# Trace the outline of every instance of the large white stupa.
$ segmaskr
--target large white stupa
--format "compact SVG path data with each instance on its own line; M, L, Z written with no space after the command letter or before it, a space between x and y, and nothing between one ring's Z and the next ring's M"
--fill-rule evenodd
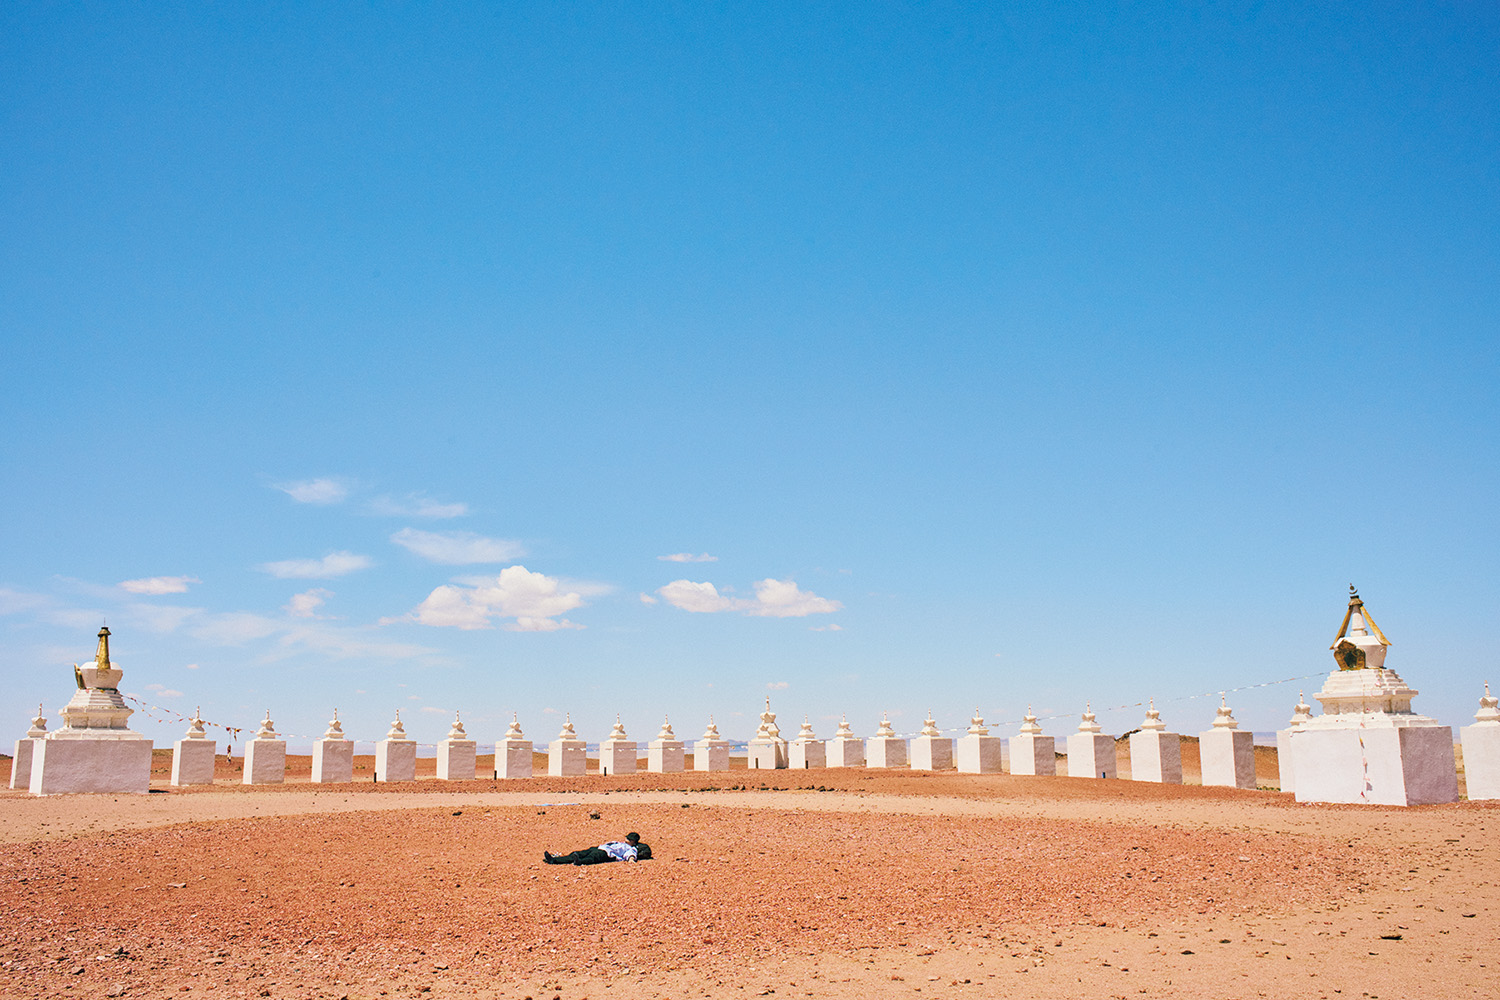
M61 713L64 726L35 742L29 790L34 794L85 792L148 793L153 741L127 727L133 710L126 706L118 688L123 673L110 661L108 627L99 630L95 662L89 667L73 666L77 689Z
M1307 719L1291 731L1289 740L1297 801L1407 805L1456 801L1458 793L1452 728L1412 711L1411 702L1418 693L1384 665L1389 643L1351 585L1348 609L1332 648L1337 666L1316 696L1324 714Z

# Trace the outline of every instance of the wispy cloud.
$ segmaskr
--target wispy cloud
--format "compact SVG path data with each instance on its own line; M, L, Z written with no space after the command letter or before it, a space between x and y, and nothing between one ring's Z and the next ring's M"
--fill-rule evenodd
M161 595L186 592L190 584L202 583L200 579L189 576L160 576L122 581L118 586L129 593L140 595Z
M459 565L506 562L524 555L524 548L518 542L481 536L470 532L430 532L412 528L406 528L390 536L392 542L432 562L449 565Z
M450 519L467 515L470 509L468 504L461 502L443 503L420 494L410 494L402 498L383 495L372 499L368 506L370 512L382 516L405 517L414 517L430 519Z
M641 603L648 605L655 605L659 603L659 599L643 592L638 595Z
M821 626L809 626L809 630L817 632L832 631L832 632L843 631L842 626L835 623Z
M767 682L766 688L769 690L784 690L789 687L789 683L785 681Z
M322 617L317 614L318 609L324 604L327 598L333 596L333 592L324 588L314 588L294 595L283 608L291 617L304 618L313 618Z
M146 685L146 690L151 692L157 697L166 698L183 697L183 692L168 688L160 684L154 683Z
M321 558L292 559L262 564L259 568L275 577L283 579L324 579L337 577L367 568L373 564L369 557L338 550Z
M436 627L452 627L467 630L492 628L492 619L512 619L502 627L514 631L549 631L583 628L559 616L584 605L581 593L563 590L559 580L517 565L502 570L500 574L480 586L439 585L410 615L385 621L405 620Z
M658 561L681 563L706 563L719 561L717 557L705 552L697 555L689 553L677 553L666 555L657 556Z
M350 486L345 480L329 477L323 477L310 480L276 484L275 488L281 490L297 502L320 505L329 505L341 502L349 496Z
M803 617L808 615L833 613L843 608L840 602L802 591L794 581L767 578L754 584L756 594L753 599L731 597L721 594L712 583L676 580L658 589L656 593L674 607L694 613L711 613L737 611L749 616L782 617Z

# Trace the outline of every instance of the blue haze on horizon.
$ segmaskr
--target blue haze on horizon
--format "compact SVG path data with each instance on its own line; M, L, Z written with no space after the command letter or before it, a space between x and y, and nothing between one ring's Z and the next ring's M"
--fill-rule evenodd
M746 739L767 696L789 734L806 713L825 737L844 712L862 736L889 710L899 730L963 726L976 707L1007 736L1030 703L1060 737L1090 701L1108 732L1134 729L1150 696L1174 730L1206 729L1225 689L1242 728L1273 731L1320 685L1351 581L1394 644L1387 663L1420 691L1416 710L1466 725L1498 663L1481 638L1497 630L1500 472L1500 12L1486 5L1394 5L1317 11L1294 5L556 5L376 5L9 5L0 11L0 526L0 669L9 742L43 702L52 727L105 619L126 688L145 702L251 730L268 709L283 732L316 737L336 705L351 736L378 740L397 708L418 740L440 740L456 709L480 741L498 738L514 711L531 739L551 740L566 712L593 742L620 716L634 739L650 740L665 714L691 739L713 714L728 737ZM137 714L132 724L164 746L184 730Z

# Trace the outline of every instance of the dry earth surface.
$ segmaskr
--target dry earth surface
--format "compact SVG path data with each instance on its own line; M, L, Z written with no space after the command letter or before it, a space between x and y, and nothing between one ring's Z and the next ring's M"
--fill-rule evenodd
M191 791L155 785L151 796L32 796L0 792L0 997L557 998L756 997L1495 997L1494 877L1500 810L1483 802L1411 809L1298 805L1279 792L1158 786L1135 782L844 769L554 779L311 786L302 757L285 786L235 786L237 762L221 761L221 784ZM638 829L656 852L652 862L575 868L543 865L540 852L589 846ZM1264 764L1258 781L1275 785L1274 752Z

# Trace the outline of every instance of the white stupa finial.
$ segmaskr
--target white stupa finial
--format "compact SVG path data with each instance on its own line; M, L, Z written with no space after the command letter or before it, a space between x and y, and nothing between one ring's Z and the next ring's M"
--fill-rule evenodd
M571 718L570 713L565 713L565 722L559 734L559 739L569 741L577 741L577 735L574 726L571 722Z
M1042 733L1042 727L1038 724L1038 719L1033 713L1032 708L1029 704L1027 712L1023 719L1023 723L1019 730L1022 735L1036 735Z
M986 726L977 706L974 715L971 719L968 733L972 735L981 736L988 735L989 730Z
M1485 693L1480 702L1480 710L1475 714L1476 723L1500 725L1500 699L1491 695L1488 683L1484 682Z
M1165 731L1166 725L1160 718L1160 712L1154 708L1154 697L1149 702L1149 706L1146 713L1146 717L1140 727L1142 731L1153 732L1158 732Z
M809 717L805 715L798 734L796 738L797 742L806 743L813 742L817 739L812 728Z
M27 733L27 738L44 738L46 734L46 720L43 709L43 705L39 702L37 715L32 720L31 727Z
M774 740L778 738L780 730L776 723L776 714L770 710L770 703L769 696L766 696L766 709L760 715L760 724L757 731L756 738Z
M877 738L891 738L896 736L888 717L888 713L883 713L876 735Z
M459 712L456 710L454 721L446 738L449 740L467 740L468 736L461 721Z
M386 736L386 740L407 740L408 738L400 718L399 708L395 713L395 717Z
M503 738L507 740L524 740L524 735L518 722L518 718L517 714L513 712L513 718Z
M608 741L628 741L628 737L622 723L619 715L617 713L617 719L608 737Z
M1078 731L1084 733L1098 733L1102 731L1102 727L1097 723L1095 715L1091 709L1091 703L1086 702L1086 709L1082 716Z
M941 731L937 728L935 720L929 710L927 717L924 721L924 725L921 731L921 736L932 737L936 737L941 735Z
M268 709L265 717L254 737L256 739L265 739L274 740L279 738L275 729Z
M1238 724L1232 714L1232 710L1228 707L1223 695L1221 695L1221 705L1216 711L1216 716L1213 722L1213 727L1217 729L1224 729L1233 730L1238 728Z
M207 738L204 721L201 718L201 706L195 707L195 715L190 721L190 728L185 737L191 739L203 739Z
M336 707L333 712L333 718L329 721L328 726L323 737L325 739L345 739L341 724L338 718L338 713Z
M1351 584L1348 606L1337 636L1331 647L1339 670L1379 669L1383 666L1389 642L1373 620L1353 584Z
M1305 702L1305 692L1299 690L1299 698L1298 703L1294 708L1294 714L1290 721L1291 726L1299 726L1308 721L1312 718L1312 707Z
M835 739L854 739L855 737L848 722L846 714L841 716L841 720L835 735Z
M704 742L716 742L722 739L712 715L706 729L701 738Z
M657 736L658 740L672 741L676 739L675 734L670 723L669 716L664 715L664 722Z

